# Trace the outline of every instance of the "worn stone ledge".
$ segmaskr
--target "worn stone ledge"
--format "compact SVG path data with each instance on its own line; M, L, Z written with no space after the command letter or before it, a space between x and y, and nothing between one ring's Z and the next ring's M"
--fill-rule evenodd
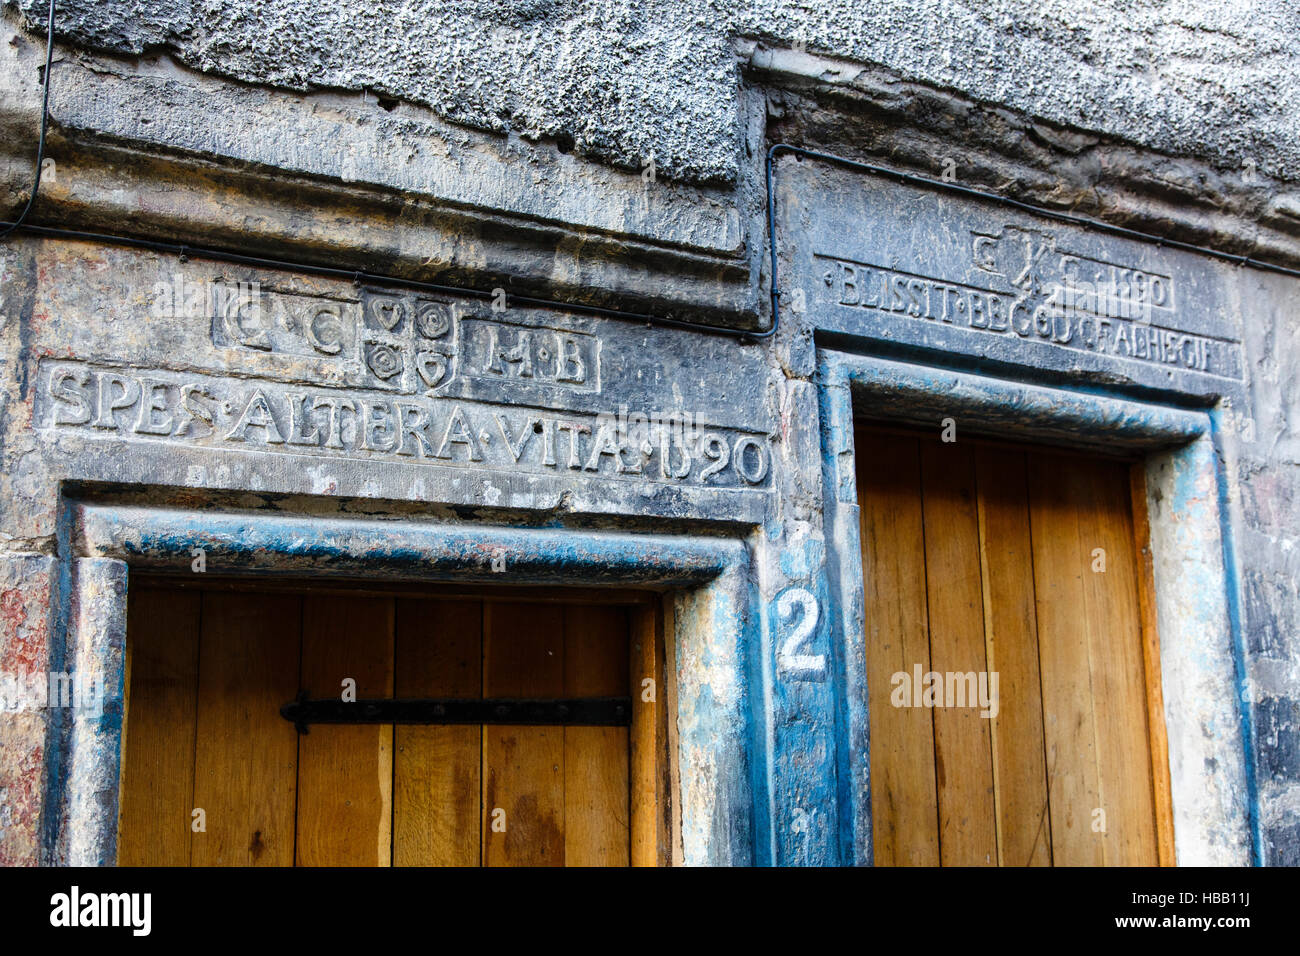
M55 71L50 148L55 174L45 181L32 221L209 244L421 279L755 328L763 324L762 261L766 243L759 142L735 188L643 181L641 176L562 152L559 146L457 127L416 105L329 91L302 93L239 85L155 57L137 61L60 50ZM1060 126L855 63L741 42L746 77L767 100L767 141L789 141L937 179L949 169L958 182L1035 204L1283 265L1300 266L1300 190L1256 170L1224 169ZM39 121L40 48L28 37L7 52L12 64L0 72L0 177L8 188L0 200L13 210L24 200L31 173L32 135ZM741 139L763 135L757 123Z
M1053 443L1087 444L1089 431L1103 433L1106 446L1147 450L1190 443L1205 433L1209 425L1205 413L1111 397L1099 396L957 372L929 368L923 380L912 364L876 358L861 362L847 361L833 372L821 371L824 387L853 389L856 410L863 418L931 424L960 407L979 431Z
M599 565L601 582L680 587L711 579L745 558L744 545L732 539L706 539L566 529L520 529L477 524L460 526L409 520L272 516L265 513L205 513L200 521L187 512L129 506L81 504L74 506L75 546L79 552L96 557L128 557L133 567L173 569L191 547L201 547L227 571L292 572L331 575L379 574L389 565L419 568L406 576L423 580L494 581L490 559L499 552L508 560L512 584L562 583L575 565Z
M1116 138L1063 127L1001 106L911 81L886 70L750 42L741 46L748 77L768 90L768 140L789 143L938 180L976 188L1049 209L1091 217L1111 224L1289 267L1300 267L1300 184L1272 178L1262 167L1217 167L1205 161L1159 153Z
M748 328L757 326L756 250L746 236L761 222L761 208L742 208L735 192L644 178L562 152L554 145L459 128L413 106L327 92L300 94L248 87L183 70L164 60L129 62L60 51L54 71L46 171L32 223L206 245L449 284L685 318L708 316L719 324ZM1 215L11 216L27 198L39 119L41 51L29 42L10 47L11 62L0 70L0 145Z

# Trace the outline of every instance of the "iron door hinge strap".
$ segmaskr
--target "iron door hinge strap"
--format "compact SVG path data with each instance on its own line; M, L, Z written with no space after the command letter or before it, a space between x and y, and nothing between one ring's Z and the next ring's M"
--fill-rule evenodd
M607 697L551 699L486 698L482 699L370 699L347 701L338 698L310 699L301 694L280 708L280 714L302 734L307 733L310 724L520 725L589 726L629 726L631 722L631 697Z

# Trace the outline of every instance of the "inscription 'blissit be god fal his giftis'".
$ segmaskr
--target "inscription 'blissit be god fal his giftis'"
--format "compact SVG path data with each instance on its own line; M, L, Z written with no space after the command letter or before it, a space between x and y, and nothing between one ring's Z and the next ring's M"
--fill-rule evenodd
M1093 280L1069 272L1074 257L1062 256L1065 273L1048 282L1033 274L1023 281L1024 290L1000 292L855 261L822 255L831 267L824 276L837 304L965 328L988 334L1005 335L1123 358L1218 374L1232 374L1215 355L1218 343L1204 336L1160 327L1154 320L1169 312L1171 294L1167 278L1110 267L1108 276L1099 275Z

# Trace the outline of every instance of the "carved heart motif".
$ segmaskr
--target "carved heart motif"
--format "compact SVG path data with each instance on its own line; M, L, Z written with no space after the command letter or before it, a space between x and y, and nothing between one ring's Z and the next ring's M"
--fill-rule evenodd
M371 314L375 321L385 330L391 332L404 318L406 306L402 300L398 299L377 297L371 300Z
M448 362L447 356L434 352L419 352L416 357L416 368L421 378L429 388L434 388L442 381L447 372Z

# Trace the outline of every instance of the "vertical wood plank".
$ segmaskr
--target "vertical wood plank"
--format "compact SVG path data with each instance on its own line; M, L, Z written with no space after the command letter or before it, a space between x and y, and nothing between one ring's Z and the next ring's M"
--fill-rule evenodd
M990 719L982 717L978 697L979 676L987 670L979 553L979 533L973 455L968 443L921 442L921 462L927 598L930 631L931 669L941 675L959 675L949 693L961 686L966 699L948 699L934 711L936 776L940 832L940 852L943 865L997 865L997 843Z
M130 660L120 807L118 863L123 866L187 866L190 861L191 813L193 808L194 760L201 594L197 591L132 588L129 594L127 637Z
M1089 563L1082 560L1077 505L1081 497L1076 458L1031 452L1027 462L1043 706L1053 855L1055 865L1099 866L1104 863L1103 843L1092 829L1093 811L1103 806L1098 764L1090 653L1083 575L1089 573Z
M476 866L480 864L481 732L480 726L398 726L394 728L395 738L393 800L393 863L398 866ZM396 697L440 697L470 699L482 696L482 601L400 599L396 602L394 664Z
M1047 783L1043 744L1042 705L1028 503L1024 452L980 447L975 451L978 494L986 651L989 671L998 673L998 715L991 721L1000 866L1050 866L1051 850Z
M627 866L629 862L629 727L564 727L564 857L566 866ZM622 606L564 605L564 697L622 696L629 693L629 638L627 610Z
M206 832L192 834L191 865L288 866L294 860L294 819L298 734L279 714L280 707L297 694L300 640L300 599L295 596L211 591L203 592L199 666L194 805L206 812Z
M393 725L315 725L300 741L297 840L297 863L306 866L388 866L391 859ZM313 698L341 695L344 678L355 679L357 699L391 697L393 686L393 599L380 597L312 595L303 599L302 686Z
M1172 866L1176 864L1170 770L1164 708L1157 617L1154 599L1155 591L1144 462L1137 462L1130 467L1130 489L1136 558L1138 565L1138 589L1143 645L1143 664L1152 764L1152 785L1155 810L1158 860L1161 866Z
M630 866L659 866L667 852L671 820L660 800L664 775L662 754L667 746L664 737L664 709L667 687L664 677L661 639L662 615L657 604L630 608L631 644L629 686L632 702L632 724L630 730ZM648 692L654 699L645 700Z
M483 861L488 866L563 866L565 846L564 727L534 727L489 725L483 728ZM562 606L556 604L488 603L484 609L484 697L560 697L564 686L564 634Z
M900 671L911 679L918 665L922 674L930 669L918 441L862 431L856 437L864 582L864 616L869 702L871 795L874 859L877 865L938 865L940 861L932 712L920 706L893 707L891 677Z
M1129 485L1126 466L1114 462L1093 460L1075 462L1083 493L1079 505L1081 559L1090 562L1084 580L1097 734L1098 768L1104 802L1104 832L1100 833L1106 865L1149 866L1156 865L1155 825L1140 616L1137 598L1137 568L1133 553L1133 534L1129 509Z

